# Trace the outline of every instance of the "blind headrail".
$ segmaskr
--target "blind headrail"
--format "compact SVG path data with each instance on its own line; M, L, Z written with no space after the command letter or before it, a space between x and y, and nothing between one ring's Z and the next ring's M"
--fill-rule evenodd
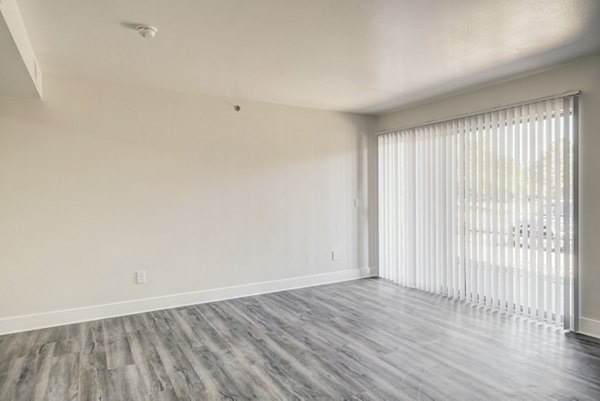
M577 96L581 94L581 90L574 90L561 93L524 101L500 106L475 112L434 120L427 121L402 127L381 131L376 133L377 136L390 133L421 127L438 123L447 122L463 118L475 116L482 114L508 109L525 105L532 104L544 101L566 97L573 96Z

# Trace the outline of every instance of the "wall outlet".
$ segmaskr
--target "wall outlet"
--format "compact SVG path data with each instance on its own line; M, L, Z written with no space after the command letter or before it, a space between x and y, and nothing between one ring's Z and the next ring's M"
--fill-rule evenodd
M332 250L331 253L331 260L333 261L337 261L339 258L338 252L336 250Z
M145 284L146 282L146 271L137 271L136 274L136 283L139 284Z
M355 198L354 201L354 206L355 208L359 208L360 206L360 200L359 198Z

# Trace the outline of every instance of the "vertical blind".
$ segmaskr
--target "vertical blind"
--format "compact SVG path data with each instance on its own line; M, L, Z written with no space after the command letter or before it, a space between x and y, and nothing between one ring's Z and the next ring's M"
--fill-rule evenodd
M569 328L572 310L575 239L576 186L577 96L566 96L492 111L480 114L378 135L379 241L379 276L403 285L494 308Z

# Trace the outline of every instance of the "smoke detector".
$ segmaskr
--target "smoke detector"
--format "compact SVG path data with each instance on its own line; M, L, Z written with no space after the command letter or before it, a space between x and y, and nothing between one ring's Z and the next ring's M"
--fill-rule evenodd
M138 34L144 38L154 38L158 31L158 29L154 26L147 25L144 25L136 27Z

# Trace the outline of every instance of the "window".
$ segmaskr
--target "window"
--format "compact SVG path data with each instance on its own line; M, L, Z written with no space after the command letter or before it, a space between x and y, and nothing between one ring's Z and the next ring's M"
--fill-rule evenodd
M523 315L567 328L572 327L571 317L577 314L574 293L573 278L576 273L576 188L573 184L577 179L577 96L563 96L427 125L380 134L378 138L379 210L379 256L380 276L408 286Z

